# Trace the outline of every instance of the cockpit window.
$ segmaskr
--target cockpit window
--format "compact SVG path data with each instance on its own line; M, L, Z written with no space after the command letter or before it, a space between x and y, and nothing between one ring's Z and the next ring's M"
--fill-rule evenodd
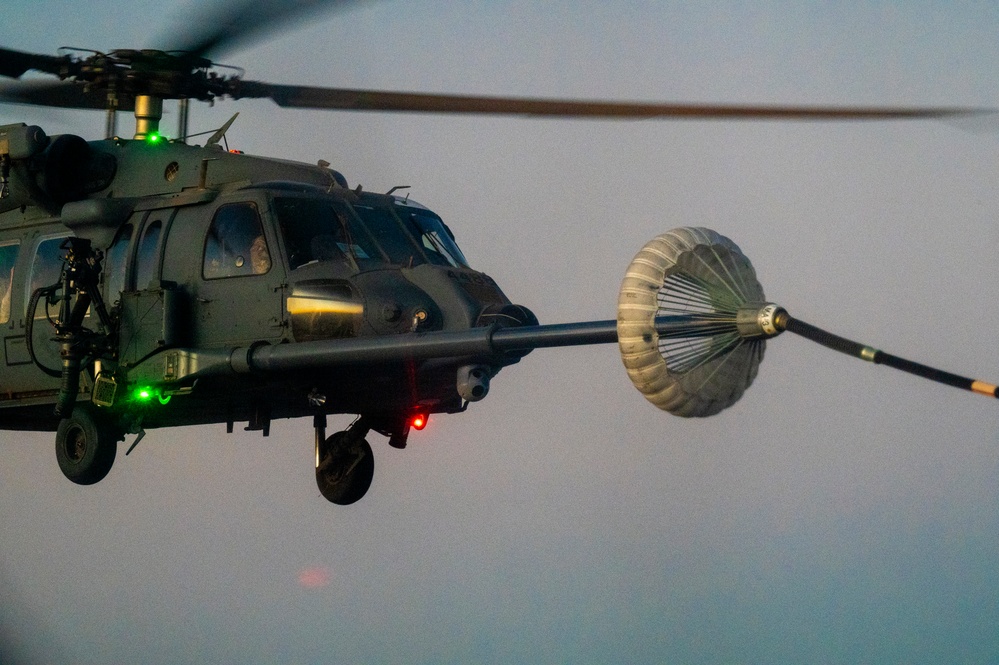
M340 200L285 196L274 198L274 207L285 243L290 270L314 262L351 259L360 265L366 262L387 263L408 267L429 262L444 266L466 267L467 263L447 228L438 217L426 209L393 203L384 196L361 195L360 201L348 203Z
M401 206L396 209L415 226L415 232L422 244L425 253L431 263L441 265L457 267L468 267L467 261L455 242L450 231L440 218L428 211L418 209L407 214L407 209Z
M204 255L203 273L204 279L214 279L267 273L271 267L270 254L256 207L252 202L222 205L216 213L206 239Z
M360 261L380 258L380 253L370 238L349 213L335 206L329 201L304 198L283 197L275 199L275 208L287 251L290 270L314 262L344 259L349 255Z
M399 220L389 208L377 207L359 204L355 204L353 208L375 240L387 255L393 264L408 266L425 262L409 234L400 224Z

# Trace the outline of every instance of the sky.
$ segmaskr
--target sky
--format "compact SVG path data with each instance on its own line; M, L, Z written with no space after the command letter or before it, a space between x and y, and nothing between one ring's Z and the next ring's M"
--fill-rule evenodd
M656 410L630 385L614 345L536 351L495 378L489 396L460 415L438 416L400 452L372 433L376 475L367 497L349 508L327 504L314 485L310 421L275 421L269 438L220 425L153 431L96 486L76 487L58 471L51 433L3 433L0 444L0 661L19 663L316 663L987 662L999 657L999 421L990 400L855 360L787 334L770 341L758 377L739 403L713 418L686 420ZM312 163L322 158L369 191L411 184L410 196L443 216L470 262L546 323L614 318L619 283L634 254L653 236L678 226L707 226L733 239L753 263L768 297L804 320L899 355L987 381L999 381L997 128L995 121L799 122L531 120L294 111L260 100L194 106L191 127L209 132L240 111L227 136L231 149ZM504 0L442 3L380 0L321 17L217 59L244 68L247 78L278 83L501 95L728 103L999 106L999 9L989 3L567 2ZM155 47L193 12L191 2L68 5L43 0L4 8L2 46L45 54L67 45L98 49ZM0 105L0 125L17 121L100 139L103 115Z

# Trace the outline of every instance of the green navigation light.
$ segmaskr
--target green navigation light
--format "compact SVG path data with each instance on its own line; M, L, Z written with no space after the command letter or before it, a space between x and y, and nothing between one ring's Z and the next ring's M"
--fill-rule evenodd
M133 392L133 397L136 401L144 403L150 403L155 398L161 405L165 405L169 403L172 397L171 395L163 395L159 390L148 387L138 387Z

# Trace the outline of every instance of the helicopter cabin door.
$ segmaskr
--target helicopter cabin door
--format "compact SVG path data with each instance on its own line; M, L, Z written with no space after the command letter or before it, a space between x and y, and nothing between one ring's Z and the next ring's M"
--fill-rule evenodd
M126 365L138 362L160 348L179 343L176 327L179 295L176 285L161 280L161 270L165 240L169 233L176 208L138 210L119 229L114 241L105 253L103 285L106 305L121 308L121 326L119 344L120 359Z
M191 340L196 347L213 348L281 338L285 330L283 322L284 271L277 257L277 242L273 225L266 222L267 199L243 192L243 198L220 197L212 204L179 209L165 253L164 278L184 285L191 295Z
M4 344L6 365L3 372L3 386L6 397L50 388L58 383L37 368L35 361L57 375L61 364L58 346L53 341L54 329L47 319L58 317L58 305L50 305L44 296L37 303L34 311L29 311L31 296L37 289L54 285L60 281L63 251L60 247L69 234L52 224L28 232L18 240L6 239L0 245L0 268L4 284L4 298L0 305L0 319L4 328ZM27 334L31 330L34 361L29 351ZM19 271L22 277L15 277Z

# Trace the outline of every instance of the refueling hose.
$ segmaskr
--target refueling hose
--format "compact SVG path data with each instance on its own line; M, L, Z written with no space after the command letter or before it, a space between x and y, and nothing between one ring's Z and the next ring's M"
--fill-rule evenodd
M780 310L775 317L775 325L779 328L799 335L833 350L877 364L881 364L946 385L993 397L999 399L999 386L979 380L961 376L902 358L833 334L790 316L786 311Z

